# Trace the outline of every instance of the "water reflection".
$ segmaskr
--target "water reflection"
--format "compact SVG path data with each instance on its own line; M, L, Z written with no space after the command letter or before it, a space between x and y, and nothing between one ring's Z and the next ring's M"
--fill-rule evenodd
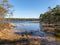
M24 34L27 34L28 34L32 32L33 37L34 36L38 36L43 37L45 38L41 40L41 45L60 45L60 41L58 41L56 42L53 34L43 32L42 30L42 26L41 23L38 22L34 23L36 22L26 21L17 21L19 22L14 21L12 22L17 26L15 27L19 30L27 31L29 32ZM16 34L21 34L20 32L16 32ZM22 33L23 35L24 33L25 32Z

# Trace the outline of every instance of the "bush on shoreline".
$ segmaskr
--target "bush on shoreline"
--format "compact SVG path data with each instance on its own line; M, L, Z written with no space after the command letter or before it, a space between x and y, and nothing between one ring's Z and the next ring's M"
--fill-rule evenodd
M53 8L49 7L48 6L49 10L48 11L40 15L40 22L46 24L41 26L43 26L43 31L50 33L54 33L51 35L55 35L55 37L60 37L60 5L57 5L57 6ZM47 24L48 24L48 25L47 26ZM50 25L51 24L53 25Z

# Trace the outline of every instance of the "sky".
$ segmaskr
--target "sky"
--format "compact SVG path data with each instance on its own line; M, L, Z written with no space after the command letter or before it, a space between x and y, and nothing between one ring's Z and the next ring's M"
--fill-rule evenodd
M60 0L9 0L9 3L13 5L14 7L13 6L14 11L14 15L11 17L16 18L39 18L40 14L45 12L48 11L48 7L52 7L52 8L56 6L56 5L60 5Z

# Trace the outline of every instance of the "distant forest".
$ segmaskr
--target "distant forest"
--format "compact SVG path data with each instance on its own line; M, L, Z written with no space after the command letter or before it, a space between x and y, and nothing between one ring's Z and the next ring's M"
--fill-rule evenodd
M6 18L6 20L18 20L23 21L21 20L28 21L39 21L39 18Z

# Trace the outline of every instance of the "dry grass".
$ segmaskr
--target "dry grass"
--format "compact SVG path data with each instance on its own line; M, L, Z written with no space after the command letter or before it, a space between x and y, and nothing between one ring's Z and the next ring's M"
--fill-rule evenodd
M13 25L9 23L5 23L7 22L3 23L0 23L0 30L8 29L12 29L10 28L13 27Z

